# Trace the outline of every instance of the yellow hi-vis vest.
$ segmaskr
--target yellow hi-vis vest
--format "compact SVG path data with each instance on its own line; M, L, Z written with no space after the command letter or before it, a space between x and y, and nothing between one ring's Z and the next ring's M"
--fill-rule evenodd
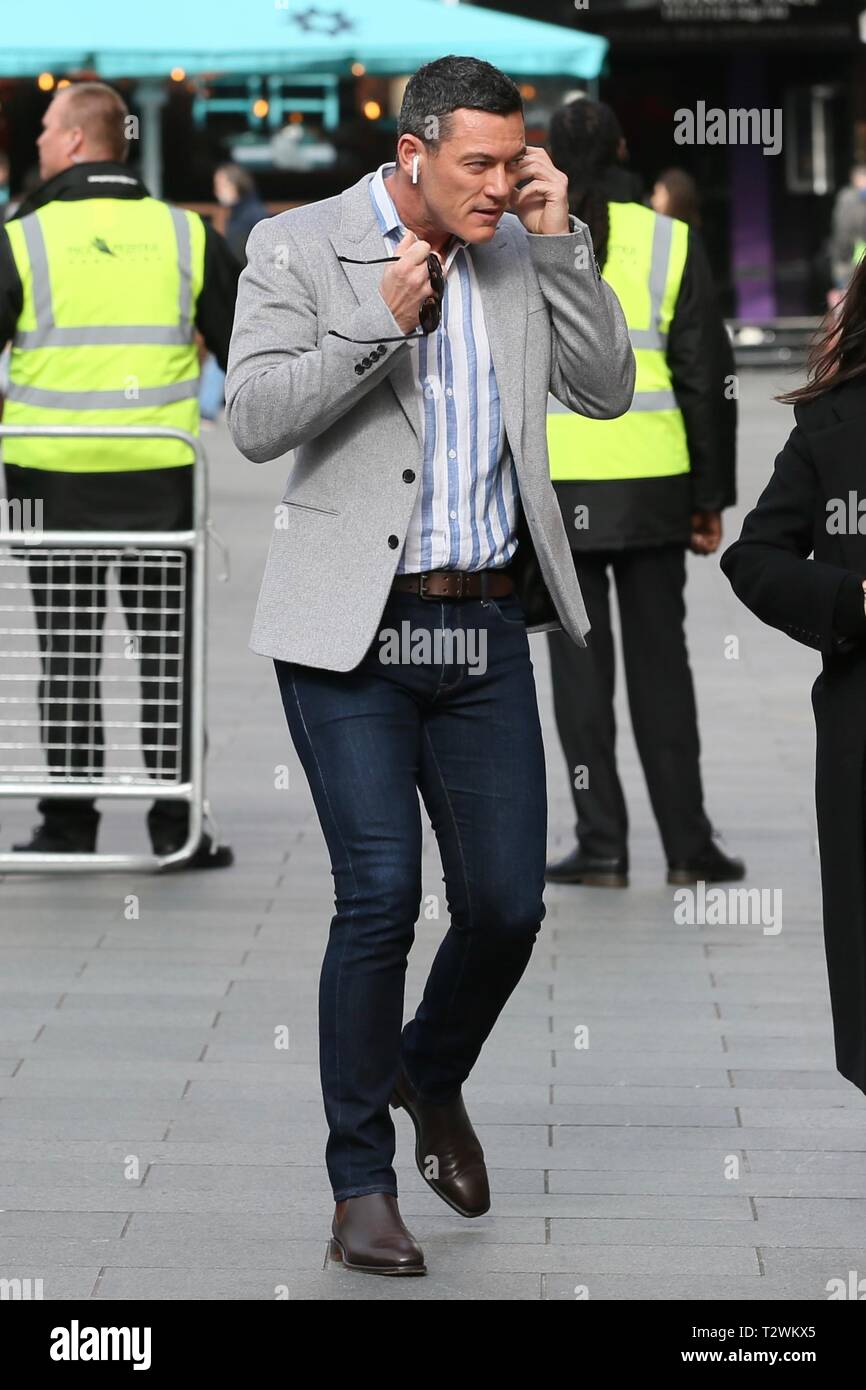
M611 420L592 419L575 413L550 396L548 405L547 432L551 474L553 481L616 480L667 476L689 472L690 464L684 423L674 396L666 358L667 334L680 289L687 251L688 226L684 222L663 216L637 203L609 203L610 228L607 257L603 276L618 297L625 317L636 362L635 397L627 414Z
M199 216L147 196L142 199L96 198L53 202L5 225L23 289L23 305L12 344L4 423L12 425L62 424L176 427L196 435L199 425L199 362L194 337L195 308L204 278L205 229ZM59 439L19 437L5 444L9 460L20 466L69 473L129 471L189 465L195 456L183 441L151 439Z

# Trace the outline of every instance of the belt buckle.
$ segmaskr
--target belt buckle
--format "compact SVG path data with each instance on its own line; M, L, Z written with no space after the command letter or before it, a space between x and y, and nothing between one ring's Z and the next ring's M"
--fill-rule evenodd
M452 571L448 573L446 583L456 581L458 587L456 593L449 593L442 597L462 599L468 588L469 576L460 571ZM427 594L427 582L430 576L430 572L419 572L419 596L426 599L435 599L436 595Z

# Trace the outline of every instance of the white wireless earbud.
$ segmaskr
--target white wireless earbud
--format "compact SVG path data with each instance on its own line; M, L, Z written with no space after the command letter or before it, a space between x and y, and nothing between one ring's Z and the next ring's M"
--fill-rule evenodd
M419 177L419 155L415 154L412 159L412 173L411 178L413 184L417 184Z

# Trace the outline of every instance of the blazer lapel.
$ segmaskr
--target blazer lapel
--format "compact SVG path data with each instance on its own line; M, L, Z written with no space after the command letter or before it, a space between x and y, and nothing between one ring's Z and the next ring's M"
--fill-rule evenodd
M369 261L387 254L384 240L371 202L368 185L373 175L365 175L361 180L341 195L342 214L340 231L330 235L330 240L337 254L358 260ZM417 396L415 350L410 348L399 363L388 372L388 380L420 444L423 440L421 411ZM341 267L358 302L368 299L376 292L386 268L385 264L353 264L343 262ZM360 355L370 351L369 347L359 348Z
M519 469L525 381L526 295L523 275L507 232L500 225L490 243L467 247L475 269L506 430L516 464ZM384 240L370 199L368 174L341 195L341 229L329 237L337 254L366 262L386 254ZM420 444L423 439L423 423L418 399L415 352L411 349L389 373L387 378ZM378 290L385 267L381 264L354 264L342 262L341 267L359 304Z

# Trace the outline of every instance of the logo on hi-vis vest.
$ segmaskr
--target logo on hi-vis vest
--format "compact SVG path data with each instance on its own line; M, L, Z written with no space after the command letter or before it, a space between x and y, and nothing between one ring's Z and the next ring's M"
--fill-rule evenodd
M121 241L95 234L88 243L69 243L65 249L69 261L76 266L95 265L103 262L108 258L116 260L121 259L128 263L146 264L161 261L166 251L158 242L136 241Z

